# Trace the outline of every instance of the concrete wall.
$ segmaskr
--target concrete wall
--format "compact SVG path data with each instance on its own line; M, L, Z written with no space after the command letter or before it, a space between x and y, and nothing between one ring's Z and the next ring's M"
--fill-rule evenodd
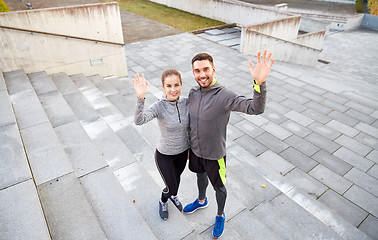
M300 26L300 16L273 8L260 6L235 0L161 0L151 0L151 1L189 12L229 23L236 23L242 27L240 50L244 54L256 55L257 51L267 49L274 53L275 59L285 61L308 65L314 65L317 61L323 40L325 32L310 34L297 39ZM322 27L316 30L324 29L325 24L318 24L317 26ZM310 30L315 30L313 25ZM311 27L307 26L308 30Z
M325 30L329 31L330 27L330 23L328 22L323 21L315 20L305 17L302 16L299 28L300 30L308 33L311 32L316 32L320 30L321 29L325 29Z
M288 61L299 64L308 65L315 65L318 59L318 56L325 36L326 30L322 30L317 32L305 34L298 36L298 33L301 16L294 16L259 24L248 26L242 28L240 51L247 54L254 55L259 51L266 49L274 53L275 59L282 61Z
M236 23L242 25L249 25L277 19L284 17L293 16L293 14L288 13L276 10L272 10L271 8L266 8L252 4L239 1L221 0L150 0L150 1L162 4L171 7L206 17L228 23Z
M290 16L292 17L288 17L276 20L270 21L268 21L264 23L251 25L246 29L256 31L261 33L290 41L294 41L297 37L299 29L300 21L301 16Z
M108 3L104 4L94 4L79 6L43 9L4 13L0 14L0 25L10 28L0 28L0 47L2 51L0 62L3 71L10 71L23 68L27 73L41 71L45 71L49 73L64 72L68 74L82 73L87 75L100 74L104 76L114 75L119 77L127 75L127 70L125 50L119 8L117 3ZM29 30L24 31L8 29L13 27Z
M321 31L304 34L297 37L296 42L302 45L306 46L320 50L322 49L322 46L326 32L326 30L321 30Z
M364 16L361 25L363 27L374 30L378 30L378 16L368 14L364 14Z
M317 21L328 23L329 27L329 30L344 31L354 29L360 26L362 21L363 15L365 14L346 15L348 16L338 15L329 15L319 14L318 12L309 10L296 10L292 9L289 11L293 14L299 14L303 17L307 19L311 19Z
M264 49L268 49L274 54L274 58L281 61L304 65L308 65L312 66L316 64L320 53L320 50L282 39L263 34L255 31L251 31L245 32L248 28L243 27L242 34L244 37L244 43L254 43L252 44L243 44L243 53L255 56L258 51L263 51Z

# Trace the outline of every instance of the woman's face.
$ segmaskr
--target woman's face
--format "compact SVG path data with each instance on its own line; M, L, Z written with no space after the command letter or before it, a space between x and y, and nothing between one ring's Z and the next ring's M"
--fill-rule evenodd
M166 95L168 100L173 101L177 100L179 97L181 93L182 89L182 85L178 76L174 75L168 75L164 80L163 90Z

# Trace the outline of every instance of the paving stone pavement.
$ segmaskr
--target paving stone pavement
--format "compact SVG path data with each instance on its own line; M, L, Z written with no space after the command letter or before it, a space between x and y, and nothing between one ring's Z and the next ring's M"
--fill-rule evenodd
M374 239L378 239L378 90L378 64L373 64L378 58L378 32L365 29L358 29L350 31L329 33L326 37L320 58L329 62L329 64L320 63L314 67L301 66L280 62L276 62L268 79L268 95L265 113L256 117L238 113L233 113L230 120L227 142L230 168L237 169L239 161L234 155L246 150L255 157L248 160L261 162L286 180L305 192L316 201L323 204ZM130 77L123 79L128 82L136 72L143 72L151 84L147 101L148 105L162 95L160 75L166 68L177 68L183 75L183 96L187 95L191 87L196 85L191 71L190 60L197 52L207 52L213 55L219 82L241 94L251 96L251 84L247 60L251 58L254 62L256 57L243 55L230 45L214 42L201 36L188 33L179 34L126 44L126 54ZM274 199L260 205L251 211L242 211L227 221L224 239L244 239L232 229L251 219L247 215L253 214L273 227L274 223L265 214L286 203L285 218L291 215L303 216L288 206L287 195L274 192L267 199ZM0 198L10 201L7 194L15 188L33 184L28 175L27 166L19 170L18 181L23 183L0 190ZM79 119L91 121L98 118L96 113L84 115L85 106L74 106L78 95L74 91L63 95L77 115L92 119ZM96 175L85 175L83 179L84 186L98 186L97 191L107 196ZM3 124L0 129L10 137L17 132L13 127L12 121L2 114L0 119ZM19 88L26 89L23 96L15 94L13 102L32 100L36 97L28 90L31 86L20 84ZM267 236L262 223L256 220L255 225L261 227L260 238L276 239L289 238L283 228L280 236ZM205 239L211 235L208 224L212 221L213 215L208 217L194 229L208 229L200 235ZM156 125L146 126L139 128L151 143L155 137ZM1 143L1 149L21 149L21 143L5 141ZM228 177L231 190L243 169L238 172L230 172ZM188 189L194 193L195 189L194 183L184 178L182 190ZM241 207L235 205L235 196L231 195L226 207L233 211ZM128 117L132 113L134 106L126 103L120 107ZM243 231L248 235L243 238L255 237L255 230L246 225ZM0 182L7 184L5 169L1 169ZM35 192L25 192L30 198L32 202L38 202ZM32 208L31 213L18 213L33 217L41 213ZM21 129L27 127L32 123L19 121ZM121 96L111 94L110 100L116 102ZM32 138L33 134L30 129L21 131ZM0 97L4 96L4 88L0 80ZM149 168L155 170L155 165L147 163L142 167ZM52 130L50 125L41 124L37 126ZM66 167L57 170L71 172L71 167ZM185 239L199 239L193 233ZM46 95L50 99L57 101L62 98ZM27 115L27 110L19 106L19 111ZM99 162L93 167L101 168L105 163ZM119 163L107 163L115 169ZM121 94L125 95L131 89L124 89ZM184 204L193 199L182 198ZM196 216L184 216L191 221ZM8 109L8 106L2 106L2 100L0 104L1 109ZM216 202L210 195L212 207ZM251 197L247 202L259 201ZM331 239L333 235L325 235L325 239ZM44 232L44 229L35 229L36 232ZM273 189L267 183L267 190ZM256 172L264 171L255 167ZM38 93L38 85L33 87ZM48 187L48 183L43 183L43 187ZM90 129L92 123L85 126ZM134 139L133 145L140 139ZM296 239L305 239L298 235ZM117 128L115 123L111 128ZM41 182L45 179L35 179ZM94 212L101 212L100 208ZM131 163L128 168L134 167Z
M249 117L239 113L233 113L228 127L233 133L235 128L241 133L236 135L229 134L227 143L229 148L238 145L257 155L260 160L278 171L289 181L312 196L367 233L374 239L378 239L378 195L377 191L378 181L377 169L378 131L378 64L369 64L378 58L378 32L360 28L345 32L330 32L324 42L321 58L331 62L312 67L296 65L282 62L276 62L267 81L268 91L266 110L262 115ZM136 72L143 73L156 89L160 89L160 75L165 68L177 68L183 75L183 96L187 95L191 87L196 85L190 66L190 60L196 53L207 52L213 55L218 81L222 84L241 94L251 96L251 81L248 71L248 59L255 61L255 57L243 55L232 47L220 44L221 39L209 37L220 36L220 31L209 30L212 32L195 35L187 33L127 44L126 49L130 80Z

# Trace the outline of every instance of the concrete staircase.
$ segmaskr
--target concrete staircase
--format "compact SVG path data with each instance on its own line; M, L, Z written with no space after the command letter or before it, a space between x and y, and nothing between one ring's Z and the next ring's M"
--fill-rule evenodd
M97 75L88 77L81 74L69 76L63 73L48 75L44 71L26 75L23 70L0 73L0 151L0 239L188 239L210 239L216 211L215 197L212 188L208 188L209 207L190 215L182 215L173 205L169 204L169 219L163 222L158 215L158 200L164 185L154 163L153 153L159 137L158 125L156 120L142 127L137 127L132 123L136 98L130 79L106 78ZM288 164L281 164L279 158L269 162L269 150L258 156L232 139L236 139L240 131L230 126L229 131L228 165L226 217L226 229L223 239L370 239L367 235L311 196L301 190L282 176L282 172L290 171L295 167ZM197 195L196 176L186 169L183 174L179 194L182 203L186 204L194 200ZM162 92L152 87L146 99L148 105L155 101ZM241 114L234 114L233 118L248 118Z

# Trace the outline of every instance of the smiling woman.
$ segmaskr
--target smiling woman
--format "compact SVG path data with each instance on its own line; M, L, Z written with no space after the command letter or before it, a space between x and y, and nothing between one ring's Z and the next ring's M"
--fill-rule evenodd
M215 26L224 25L224 22L214 20L196 15L183 11L145 0L118 0L119 5L121 9L131 12L164 24L183 31L191 31ZM109 2L114 0L101 0L104 2Z

